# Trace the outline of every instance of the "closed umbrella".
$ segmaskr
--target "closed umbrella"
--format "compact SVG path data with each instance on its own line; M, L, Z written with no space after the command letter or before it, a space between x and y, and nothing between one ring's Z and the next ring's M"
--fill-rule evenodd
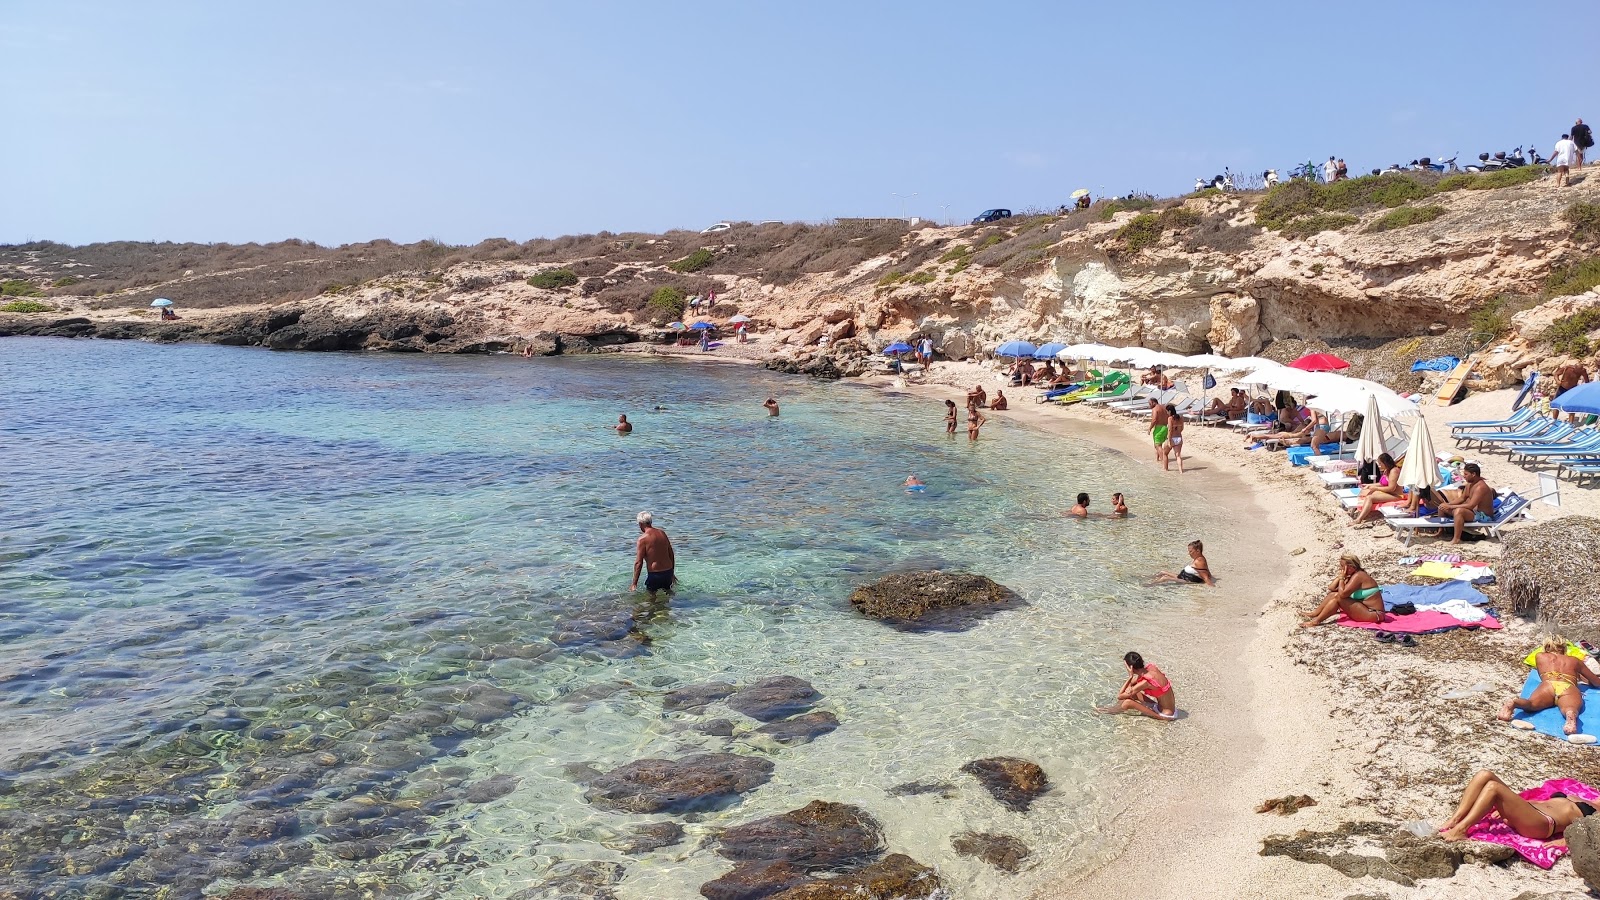
M1551 408L1570 414L1581 414L1600 415L1600 382L1587 382L1570 389L1551 402Z
M154 308L169 307L173 305L173 301L165 298L158 298L152 302L151 307Z
M1376 460L1379 455L1385 451L1381 433L1381 422L1376 395L1369 395L1367 404L1363 417L1361 432L1356 445L1354 456L1358 462L1366 462Z
M1008 357L1018 357L1031 356L1038 350L1037 346L1028 341L1014 340L1002 344L995 352L995 356Z
M1313 372L1325 372L1346 369L1350 367L1349 363L1329 353L1312 353L1300 357L1289 364L1290 367Z
M1399 476L1400 486L1415 489L1436 487L1441 483L1432 440L1424 417L1419 413L1413 425L1413 429Z
M1036 350L1033 355L1037 359L1049 359L1054 358L1062 351L1066 349L1066 345L1058 342L1052 342L1039 346Z

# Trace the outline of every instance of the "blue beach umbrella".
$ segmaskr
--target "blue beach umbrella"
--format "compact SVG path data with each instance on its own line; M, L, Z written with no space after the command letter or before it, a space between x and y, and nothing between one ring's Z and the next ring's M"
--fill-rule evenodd
M1551 408L1571 414L1583 414L1600 415L1600 382L1587 382L1570 389L1551 402Z
M1031 356L1038 350L1037 346L1028 341L1016 340L1003 343L995 352L995 356L1008 357L1018 357Z
M883 351L885 355L913 352L914 348L910 345L901 341L897 341L886 347Z
M702 321L698 321L689 326L690 329L695 330L710 330L715 327L713 323Z
M1039 346L1036 350L1033 355L1037 359L1050 359L1056 357L1056 355L1066 348L1065 344L1057 342L1052 342Z
M170 299L162 298L158 298L152 302L151 308L169 307L173 305L173 303Z

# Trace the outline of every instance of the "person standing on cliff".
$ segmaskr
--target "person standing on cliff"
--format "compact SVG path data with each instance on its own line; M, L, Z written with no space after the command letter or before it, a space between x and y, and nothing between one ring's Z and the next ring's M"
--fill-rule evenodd
M1572 140L1569 134L1563 134L1561 138L1554 146L1549 163L1557 172L1556 187L1566 186L1570 168L1578 161L1578 151L1576 143Z
M1337 178L1337 163L1334 156L1330 156L1327 162L1322 166L1325 183L1333 183Z
M671 592L675 583L675 555L669 536L661 529L654 527L652 513L640 511L636 519L641 534L636 543L636 555L630 592L638 589L641 570L646 569L645 589L652 595L661 590Z
M1580 169L1584 167L1587 150L1595 145L1591 129L1579 117L1570 131L1571 137L1577 149L1576 160L1576 168Z

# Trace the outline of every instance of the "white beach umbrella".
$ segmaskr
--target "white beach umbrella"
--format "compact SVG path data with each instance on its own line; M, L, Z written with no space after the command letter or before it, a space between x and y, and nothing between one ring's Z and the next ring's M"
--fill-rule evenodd
M1399 477L1400 486L1416 489L1437 487L1441 483L1433 444L1425 418L1419 411L1415 419L1410 439Z
M1356 460L1363 462L1374 460L1385 450L1381 432L1381 420L1376 395L1369 395L1368 403L1364 412L1362 425L1354 455Z
M1197 354L1184 357L1182 366L1188 368L1200 368L1225 372L1234 371L1233 366L1234 361L1226 357L1209 353L1207 354Z

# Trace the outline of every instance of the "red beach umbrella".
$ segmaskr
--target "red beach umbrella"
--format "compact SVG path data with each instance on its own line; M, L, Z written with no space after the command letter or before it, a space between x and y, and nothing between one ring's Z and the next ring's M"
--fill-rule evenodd
M1310 372L1326 372L1350 368L1349 363L1329 353L1313 353L1302 356L1287 365L1291 367Z

